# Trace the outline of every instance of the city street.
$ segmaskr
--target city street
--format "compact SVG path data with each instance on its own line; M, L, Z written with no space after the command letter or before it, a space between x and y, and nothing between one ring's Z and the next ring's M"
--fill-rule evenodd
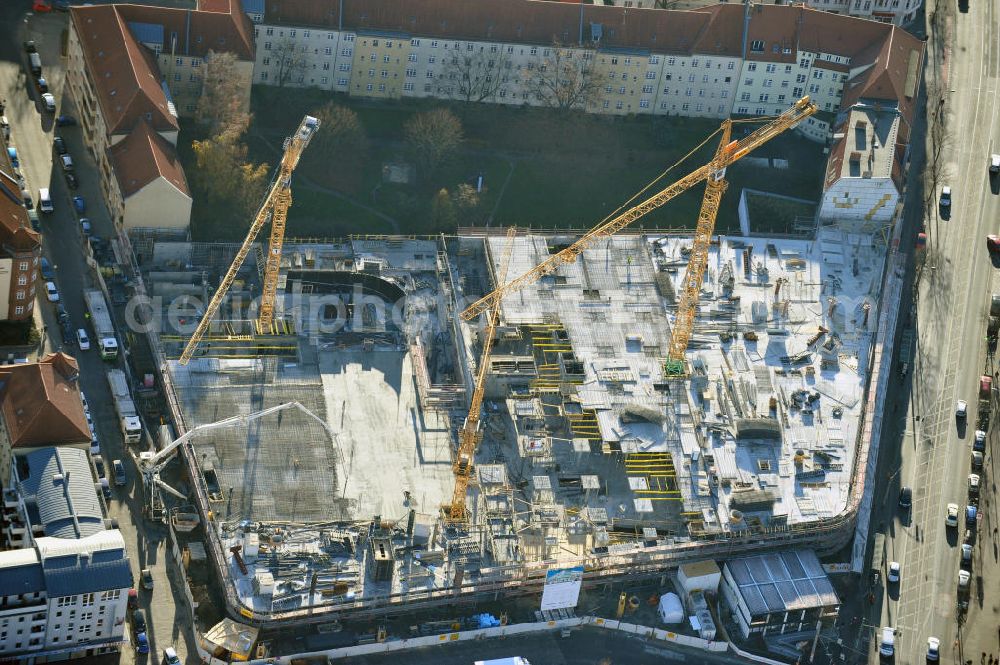
M888 396L887 417L890 421L885 434L873 526L885 532L885 552L873 554L885 585L888 561L901 564L901 582L874 590L875 611L863 617L861 632L870 638L869 662L878 662L877 633L881 625L897 628L895 663L925 663L928 636L940 638L942 662L957 663L998 655L999 604L984 582L998 576L994 453L997 435L992 427L987 442L982 508L974 542L971 601L964 623L957 609L957 584L976 410L979 376L995 370L986 359L985 340L989 292L1000 290L986 247L985 234L997 232L1000 215L1000 197L993 193L987 169L990 152L997 152L1000 135L1000 102L998 98L1000 19L994 3L970 3L969 13L957 12L954 6L928 0L927 16L937 11L950 15L952 42L942 61L935 59L929 47L926 91L930 100L927 158L930 172L938 174L934 190L924 192L928 247L922 268L917 269L914 316L908 321L917 331L914 351L906 381L911 387L908 404ZM939 213L940 187L951 185L953 201L950 216ZM945 527L946 506L951 502L961 506L959 529ZM904 486L913 488L913 506L908 512L898 506L899 491ZM956 417L956 402L961 398L969 403L967 423ZM935 108L943 97L944 132L936 133L932 126L939 121ZM914 246L915 225L904 236L904 246ZM906 326L908 304L903 302L901 319Z
M22 42L27 39L35 40L43 62L43 74L56 98L59 114L77 115L64 91L62 63L59 52L60 36L68 21L68 13L56 13L26 17L23 3L0 3L0 97L6 98L6 113L11 125L11 141L17 148L27 186L36 201L39 187L49 187L56 211L42 217L43 253L54 267L62 303L71 317L72 328L87 328L82 291L94 285L92 274L86 266L84 241L71 200L74 194L84 195L95 235L107 238L114 236L110 220L101 197L95 164L86 150L78 127L54 128L54 114L43 113L27 72ZM104 363L95 347L81 353L73 341L63 341L53 307L40 283L37 304L47 328L45 350L63 350L79 360L81 389L87 396L107 469L113 459L123 459L130 479L126 487L114 488L109 507L110 516L116 519L127 544L136 583L141 569L149 566L155 579L154 592L139 590L140 606L145 610L152 655L142 661L158 662L164 648L174 646L185 663L189 654L196 654L186 611L175 607L173 581L175 566L167 564L166 528L142 519L142 491L129 452L125 450L105 376L109 363ZM74 192L68 188L52 147L54 133L62 136L75 163L79 189ZM128 643L122 647L121 663L132 663L136 656Z

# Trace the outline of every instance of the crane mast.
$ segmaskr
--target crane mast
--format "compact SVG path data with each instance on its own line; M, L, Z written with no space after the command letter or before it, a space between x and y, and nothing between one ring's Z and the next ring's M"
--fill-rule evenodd
M292 203L291 190L291 175L298 164L302 153L319 127L319 119L306 115L294 135L285 139L282 160L265 198L245 238L232 263L210 301L199 323L183 351L179 363L184 366L189 362L249 253L258 234L269 220L272 226L265 266L263 290L259 314L259 326L264 333L272 330L281 254L288 210Z
M553 272L563 265L574 262L585 250L599 240L610 236L699 183L709 179L740 159L748 153L817 111L816 105L811 103L808 97L803 97L782 114L742 139L723 146L709 164L702 166L611 220L603 222L586 233L570 246L551 256L534 268L505 284L498 287L472 304L461 313L463 320L470 320L493 306L506 295L522 288ZM714 215L712 215L711 228L707 231L710 238L714 225Z
M482 351L475 379L475 385L468 414L459 435L459 446L453 466L455 478L455 486L449 512L449 518L456 521L465 519L467 515L465 503L467 490L472 471L475 452L482 438L479 426L486 381L495 332L500 320L500 310L502 299L497 299L490 312L482 341ZM496 279L498 285L504 285L513 248L516 227L509 227L506 237L506 242Z

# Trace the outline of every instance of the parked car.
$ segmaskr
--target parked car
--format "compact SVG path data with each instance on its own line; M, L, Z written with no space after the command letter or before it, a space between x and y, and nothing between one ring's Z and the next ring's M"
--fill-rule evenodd
M65 126L76 126L76 120L72 116L66 115L58 115L55 121L56 126L64 127Z
M138 609L138 593L136 589L130 588L128 592L127 608L131 610Z
M990 158L989 169L989 173L991 177L996 175L996 174L1000 173L1000 154L992 154Z
M53 147L57 154L62 155L67 153L67 148L66 148L64 139L60 136L55 136L53 139Z
M981 430L976 430L974 436L973 446L973 450L979 452L985 452L985 445L986 433Z
M124 466L120 459L116 459L112 461L115 484L118 486L124 486L127 482L126 474Z
M10 126L8 118L5 116L0 116L0 130L2 130L3 136L5 140L10 138Z
M889 583L898 583L900 579L901 570L901 566L899 562L893 561L889 564L887 579Z
M971 569L972 562L973 548L971 544L967 543L963 543L961 547L961 553L960 566L964 569Z
M37 231L41 231L39 216L37 210L29 210L28 213L30 223L33 230Z
M903 486L901 489L899 497L899 506L904 509L909 509L912 504L912 488Z
M61 322L69 323L69 317L68 313L62 303L56 305L57 318Z
M180 665L181 662L176 653L176 651L173 647L169 647L164 650L163 661L164 665Z
M979 495L980 487L980 482L981 480L979 475L971 472L968 477L968 492L970 500L974 500Z
M65 172L64 174L67 185L70 189L75 190L78 188L79 183L77 177L71 172Z
M90 237L92 229L91 224L89 218L84 217L80 219L81 230L84 236Z
M58 302L60 298L56 285L51 281L45 282L45 286L48 300L51 302Z
M958 400L956 404L956 411L955 411L957 419L964 420L967 416L967 410L968 406L966 400Z
M25 52L29 54L38 52L37 51L36 43L32 39L27 41L23 42Z
M138 654L148 654L150 649L148 640L147 636L145 632L142 632L136 635L136 650Z
M55 97L50 93L46 92L42 94L42 100L46 111L49 112L54 113L56 109L56 102Z
M72 158L70 154L65 154L60 156L61 165L64 171L73 171L75 167Z
M101 478L100 480L101 492L106 501L112 499L112 493L110 488L110 484L107 478Z
M8 146L7 150L8 156L10 160L12 165L15 169L20 167L17 150L14 146Z
M68 320L60 322L62 334L62 338L64 343L71 346L75 343L74 332L71 324Z
M49 89L46 79L43 77L38 77L35 81L36 89L41 93L48 93Z
M984 459L983 452L979 451L973 451L971 455L971 466L974 471L982 470L983 466L983 461Z
M976 526L977 520L978 511L976 506L972 505L967 505L966 510L966 527L972 528Z
M47 1L43 0L33 0L32 11L36 13L48 13L52 11L52 7Z
M152 574L150 569L145 568L141 570L141 582L144 589L148 590L152 590L154 587L154 582Z
M29 191L25 189L21 191L22 200L24 205L26 209L30 210L34 210L34 204L31 196Z
M99 456L93 456L94 464L96 470L99 478L106 478L106 474L104 462L102 457L98 455Z
M137 634L146 632L147 626L144 613L142 609L137 609L132 612L133 631Z
M952 197L951 194L951 190L950 186L944 186L941 193L940 197L939 204L942 210L946 211L950 210Z
M947 527L957 527L958 521L959 506L954 503L948 503L947 508L945 522Z
M927 647L926 660L929 661L934 662L938 661L940 656L939 652L940 640L936 637L930 636L927 640Z
M77 337L78 345L81 351L86 351L90 349L90 345L89 338L86 332L83 328L79 328L76 333Z
M86 210L86 203L84 197L78 195L73 197L72 201L75 209L79 214L83 214Z

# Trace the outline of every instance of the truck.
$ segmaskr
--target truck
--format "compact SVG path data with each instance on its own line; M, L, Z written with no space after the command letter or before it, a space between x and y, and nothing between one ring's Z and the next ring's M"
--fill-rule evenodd
M130 393L126 376L122 370L112 369L107 372L108 381L123 438L126 443L137 443L141 441L142 435L142 425Z
M978 401L978 413L977 430L987 431L989 426L992 394L992 377L988 375L982 375L979 382Z
M107 360L112 360L118 357L119 347L109 308L102 292L96 289L84 290L84 298L98 345L102 359Z

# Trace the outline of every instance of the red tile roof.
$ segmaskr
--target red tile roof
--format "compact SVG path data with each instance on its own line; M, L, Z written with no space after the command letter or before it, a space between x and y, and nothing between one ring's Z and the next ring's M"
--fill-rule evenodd
M38 363L0 367L0 410L13 448L44 445L85 443L90 441L90 432L83 409L77 382L79 370L76 360L62 353L45 355Z
M169 110L166 96L161 86L157 67L151 52L137 42L115 5L72 7L71 16L74 29L79 38L87 65L103 114L109 134L128 133L146 113L156 131L178 131L177 119Z
M40 247L41 241L40 235L30 227L27 211L24 206L17 180L8 172L6 166L0 170L0 246L6 246L18 252L27 251L32 251ZM7 159L6 151L3 150L3 159Z
M137 192L157 178L164 178L180 191L190 197L190 193L181 163L173 146L155 131L144 121L140 121L139 125L125 138L110 149L109 153L123 196L127 197Z
M176 53L205 58L210 50L218 52L226 51L235 53L239 59L252 61L254 57L254 47L253 28L249 18L242 10L240 0L201 0L197 10L179 9L146 5L120 4L115 6L126 21L162 25L164 29L164 52L169 52L171 35L177 36Z
M462 0L422 0L419 4L397 0L343 0L343 27L350 30L401 33L448 39L477 39L488 41L543 44L562 43L578 43L582 29L585 42L591 39L591 24L602 24L602 46L614 48L629 48L667 53L688 53L698 44L705 53L738 54L740 42L716 44L720 40L707 34L714 17L710 13L645 9L627 9L598 5L578 5L530 0ZM341 23L340 0L268 0L264 23L322 27L336 30Z

